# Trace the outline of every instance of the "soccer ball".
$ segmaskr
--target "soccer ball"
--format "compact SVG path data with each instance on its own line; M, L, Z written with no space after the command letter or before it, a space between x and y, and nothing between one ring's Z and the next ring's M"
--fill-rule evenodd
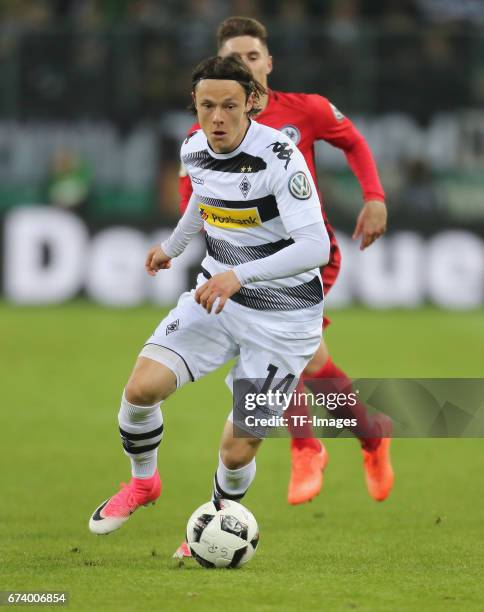
M259 532L257 523L252 513L242 505L234 501L223 499L214 502L209 502L202 505L193 513L188 521L186 540L193 556L204 568L237 568L248 562L254 556L259 540Z

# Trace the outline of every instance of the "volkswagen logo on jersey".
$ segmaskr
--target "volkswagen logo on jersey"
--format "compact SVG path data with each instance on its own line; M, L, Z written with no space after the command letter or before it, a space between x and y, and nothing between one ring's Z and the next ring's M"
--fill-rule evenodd
M281 133L282 132L292 140L296 145L300 142L301 138L301 134L299 130L296 126L289 124L280 128Z
M299 171L294 174L291 177L288 184L290 193L296 198L302 200L309 199L312 192L311 185L307 177L303 171Z

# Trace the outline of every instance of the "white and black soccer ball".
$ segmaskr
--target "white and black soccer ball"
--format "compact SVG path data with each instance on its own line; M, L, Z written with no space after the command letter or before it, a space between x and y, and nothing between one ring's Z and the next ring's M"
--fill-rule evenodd
M195 510L188 521L186 539L192 555L204 568L237 568L248 562L254 556L259 540L259 531L256 519L250 511L242 505L234 501L223 499L214 502L207 502Z

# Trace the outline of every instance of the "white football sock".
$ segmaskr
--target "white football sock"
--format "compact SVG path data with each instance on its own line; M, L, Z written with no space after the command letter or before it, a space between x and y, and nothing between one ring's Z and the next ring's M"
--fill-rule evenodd
M130 457L133 476L137 478L150 478L155 473L157 466L157 450L163 435L163 420L159 402L150 407L140 406L129 403L123 392L118 418L120 433L125 454Z
M223 463L219 454L219 462L214 478L213 501L222 498L238 501L245 495L256 474L256 463L255 458L247 465L234 470L228 469Z

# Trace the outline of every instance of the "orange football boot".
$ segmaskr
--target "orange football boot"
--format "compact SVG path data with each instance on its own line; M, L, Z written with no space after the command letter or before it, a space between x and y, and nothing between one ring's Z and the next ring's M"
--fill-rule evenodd
M392 429L392 422L390 418L382 413L374 417L374 422L379 425L382 436L378 445L373 449L368 450L362 447L364 463L365 479L370 496L376 501L384 501L391 492L394 480L394 473L390 458L390 449Z
M301 449L293 447L291 449L292 460L291 467L291 476L288 491L288 503L294 505L301 504L309 501L315 497L321 490L323 483L323 472L328 462L329 456L323 444L321 442L321 450L317 451L311 447L304 447Z

